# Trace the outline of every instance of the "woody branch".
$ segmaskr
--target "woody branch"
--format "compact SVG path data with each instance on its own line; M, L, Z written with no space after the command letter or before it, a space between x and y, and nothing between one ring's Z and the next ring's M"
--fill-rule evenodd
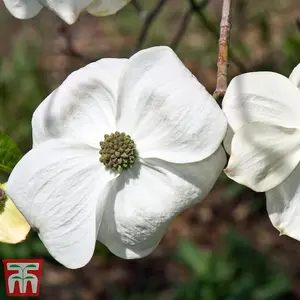
M228 60L228 55L230 38L231 22L232 4L232 0L223 0L222 17L220 27L219 50L217 67L218 65L217 76L217 80L216 89L213 95L216 100L218 101L222 100L225 94L227 87L227 82Z

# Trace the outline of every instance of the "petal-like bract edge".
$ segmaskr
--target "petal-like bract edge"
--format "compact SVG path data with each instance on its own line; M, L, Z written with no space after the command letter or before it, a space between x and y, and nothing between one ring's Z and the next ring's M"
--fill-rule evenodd
M36 147L25 155L13 170L7 185L8 194L32 227L38 230L39 236L53 257L68 268L78 268L87 264L93 255L98 228L101 221L103 210L110 186L115 176L104 169L103 165L99 163L99 154L94 148L70 141L58 140L51 140Z
M288 178L279 185L271 190L266 192L267 206L267 210L271 221L274 226L279 230L280 234L284 234L289 236L295 239L300 240L300 183L299 179L300 177L300 165L298 165Z
M169 224L176 216L186 208L202 200L212 188L220 174L226 162L225 150L220 146L215 153L206 159L200 162L188 164L173 164L157 159L147 159L135 164L133 169L128 171L117 179L115 189L116 197L111 201L107 201L104 217L99 230L98 239L108 247L111 252L120 257L128 259L140 258L146 256L154 250L167 230Z
M292 82L294 84L300 89L300 64L298 64L293 70L289 77L289 78Z
M94 0L93 2L87 9L88 12L96 16L105 16L109 15L114 14L131 1L132 0Z
M227 129L223 142L224 147L226 151L230 156L231 153L231 145L234 134L234 133L231 127L230 126L229 124L227 127Z
M229 124L235 132L246 123L255 122L259 122L281 126L289 128L300 128L300 90L287 78L279 74L271 72L254 72L240 75L234 78L229 85L222 103L223 110L228 120Z
M91 0L40 0L41 4L42 3L49 8L54 12L62 19L67 23L71 25L72 24L78 19L80 13L89 6Z
M263 192L272 189L287 178L298 164L300 160L300 130L281 127L255 122L257 123L250 123L245 125L236 132L232 140L231 153L227 168L224 171L228 177L239 183L247 186L257 192Z
M67 23L71 25L77 20L79 16L82 11L86 10L90 13L97 16L104 16L114 14L124 6L131 1L129 0L62 0L3 0L7 8L14 17L21 19L26 19L31 18L35 16L39 13L43 6L45 6L52 10L56 14Z
M27 222L24 217L19 211L14 204L10 198L8 198L5 203L4 211L0 213L0 242L14 244L24 241L30 230L30 226ZM6 185L0 185L0 188L6 191Z
M129 63L124 74L119 99L117 115L117 127L119 131L124 131L132 136L136 143L141 158L157 158L176 163L188 163L202 160L209 156L217 150L223 139L226 131L227 123L225 116L212 97L184 65L170 48L162 46L163 47L155 47L140 51L129 59Z
M99 148L99 142L104 139L104 134L109 134L116 130L115 116L117 97L119 85L119 80L123 70L128 61L125 59L102 59L83 68L72 73L62 84L62 85L46 98L35 111L32 121L33 133L33 143L34 147L52 138L65 138L79 140L94 147Z
M27 19L31 18L35 16L39 13L43 6L37 1L35 0L3 0L5 5L11 14L15 17L19 19Z

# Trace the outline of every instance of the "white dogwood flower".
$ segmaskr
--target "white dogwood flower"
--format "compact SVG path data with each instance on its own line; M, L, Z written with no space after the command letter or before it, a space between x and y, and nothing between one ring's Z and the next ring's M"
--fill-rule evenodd
M80 13L85 10L94 15L99 16L104 16L116 13L119 10L128 3L131 1L129 0L63 0L65 1L59 0L3 0L7 8L14 17L21 19L26 19L31 18L35 16L40 12L43 7L47 7L53 11L62 19L69 24L73 24L77 19Z
M259 192L266 192L267 208L270 219L273 224L282 234L286 234L300 241L300 163L300 63L293 71L289 78L273 72L256 72L243 74L234 78L230 83L223 101L223 110L228 119L229 127L224 143L227 152L232 154L225 172L228 177Z
M102 59L71 74L62 85L43 101L34 113L32 122L34 147L16 166L8 180L8 193L33 228L37 228L41 239L51 254L60 262L71 269L84 266L92 257L96 239L103 243L117 256L129 259L146 256L156 248L173 218L184 209L198 202L206 196L219 176L226 162L225 153L221 145L228 125L225 116L212 97L182 63L170 48L162 46L139 51L129 59Z

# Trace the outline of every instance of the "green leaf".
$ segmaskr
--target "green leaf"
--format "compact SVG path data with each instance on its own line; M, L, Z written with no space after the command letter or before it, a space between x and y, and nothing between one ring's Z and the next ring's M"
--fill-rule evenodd
M21 279L22 281L22 277L18 276L13 276L10 278L15 279Z
M4 171L5 172L10 173L18 162L22 157L22 153L18 147L10 137L4 133L5 132L0 131L0 171Z
M205 276L208 272L208 271L212 257L212 253L209 251L200 250L195 243L185 239L182 239L179 243L177 248L177 252L176 254L177 258L183 262L192 269L194 273L198 276Z

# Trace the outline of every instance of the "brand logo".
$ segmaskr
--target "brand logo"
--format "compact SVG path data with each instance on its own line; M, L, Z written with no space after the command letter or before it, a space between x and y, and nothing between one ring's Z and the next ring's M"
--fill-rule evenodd
M3 259L4 268L6 285L7 296L38 296L40 291L40 282L42 273L42 269L43 259Z

